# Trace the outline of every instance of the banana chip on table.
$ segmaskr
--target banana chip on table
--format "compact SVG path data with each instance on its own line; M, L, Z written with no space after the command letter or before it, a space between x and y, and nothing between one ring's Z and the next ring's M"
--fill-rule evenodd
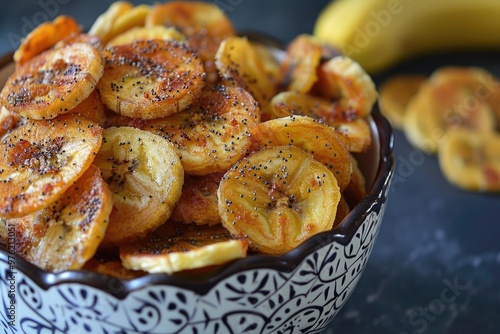
M103 143L93 163L101 170L104 179L109 185L113 195L113 209L111 213L109 225L102 245L107 247L116 245L124 241L135 239L158 227L170 217L174 206L180 197L184 177L184 173L179 159L170 143L165 139L145 131L129 127L113 127L103 130Z
M71 17L63 15L57 17L51 22L42 23L42 24L38 26L25 37L14 54L14 60L18 66L22 66L30 59L55 45L60 41L74 34L77 34L81 32L81 26Z
M181 160L185 173L191 175L204 175L212 173L224 172L244 156L250 144L249 131L260 122L259 109L252 95L242 88L222 84L220 85L209 85L204 89L198 102L183 111L161 119L149 120L141 123L141 129L151 132L169 140L173 145Z
M83 175L63 193L55 203L34 213L19 218L5 219L0 219L1 230L4 230L4 226L15 226L16 240L16 253L44 270L59 271L74 269L80 269L94 254L104 236L108 224L108 220L112 207L111 193L106 183L102 180L99 170L91 165ZM6 239L7 235L1 234L0 239Z
M416 95L419 89L425 81L427 77L420 75L398 75L386 80L381 86L379 90L379 105L381 113L388 119L392 126L398 129L403 129L404 117L408 104L412 98Z
M126 269L142 270L152 273L173 273L181 271L207 267L226 263L232 260L245 257L247 253L248 243L244 240L232 239L228 232L221 225L215 226L200 226L184 224L177 224L168 221L152 233L141 240L131 244L125 244L120 247L120 257Z
M54 203L85 171L93 161L102 141L102 129L82 116L67 114L51 120L39 121L28 121L23 125L13 130L1 139L0 146L0 217L7 218L21 217L35 212Z
M336 132L334 128L306 116L291 116L267 121L259 124L251 130L251 137L252 145L249 151L257 151L264 148L277 146L292 145L300 148L309 153L332 172L337 180L341 192L346 188L350 181L351 169L351 162L349 153L344 143L341 135Z
M479 132L466 129L454 129L447 132L446 136L441 143L438 153L439 163L442 170L446 178L453 184L465 190L495 192L500 192L500 134L489 132Z
M297 246L312 235L331 229L335 220L337 208L341 195L335 176L327 167L314 159L312 155L295 146L275 146L254 152L233 166L223 177L218 189L219 209L223 225L235 238L244 238L249 241L251 248L262 253L277 254L284 254Z
M180 111L196 101L201 93L204 86L204 71L201 63L197 56L185 44L172 40L139 40L131 44L113 46L104 50L104 57L106 62L103 75L97 86L99 90L103 101L106 106L120 115L137 118L148 119L161 118Z

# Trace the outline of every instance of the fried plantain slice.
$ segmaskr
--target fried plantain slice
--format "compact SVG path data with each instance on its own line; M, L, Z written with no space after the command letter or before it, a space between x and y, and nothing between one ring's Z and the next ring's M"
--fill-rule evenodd
M246 257L248 244L245 240L238 240L232 239L227 231L221 225L213 226L204 226L181 224L175 224L171 222L167 222L145 238L134 243L120 246L120 257L126 269L142 270L152 273L162 272L171 274L179 271L188 270L223 264L236 259Z
M104 50L104 54L106 62L104 74L97 85L104 103L107 107L119 114L133 118L152 119L164 117L182 110L196 101L204 86L204 72L203 67L198 57L187 48L185 44L172 40L139 40L131 44L113 46Z
M96 124L81 116L68 114L51 120L39 121L30 121L7 134L0 142L0 217L7 218L19 217L32 213L50 205L79 178L92 162L101 144L102 139L101 135L102 129Z
M250 242L249 246L256 251L272 254L283 254L293 249L314 234L331 229L335 220L337 208L341 195L336 179L327 167L314 159L312 155L295 146L275 146L254 152L233 166L224 176L220 183L218 192L219 208L223 226L236 238L244 238Z
M15 249L18 255L45 270L58 272L66 270L79 269L95 254L96 250L104 236L108 224L108 220L112 207L112 199L110 190L101 177L100 172L95 166L91 165L84 174L69 187L55 203L34 213L19 218L5 219L0 219L0 224L14 227L15 231L16 245Z

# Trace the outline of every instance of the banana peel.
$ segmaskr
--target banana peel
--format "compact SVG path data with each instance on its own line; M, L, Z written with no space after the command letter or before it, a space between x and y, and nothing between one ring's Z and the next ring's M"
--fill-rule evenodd
M314 27L314 35L318 40L338 48L347 56L357 61L371 74L376 74L406 59L420 55L438 52L461 50L494 49L500 48L500 25L500 1L496 0L387 0L336 0L327 5L319 15Z

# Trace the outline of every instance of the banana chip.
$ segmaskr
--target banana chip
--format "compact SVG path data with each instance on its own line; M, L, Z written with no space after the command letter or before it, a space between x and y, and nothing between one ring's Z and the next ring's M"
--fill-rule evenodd
M30 121L8 133L0 142L0 217L6 218L21 217L39 210L50 205L60 197L85 171L92 162L101 144L101 138L102 128L83 117L76 115L64 115L52 120L38 121Z
M132 44L118 45L105 49L104 54L106 62L104 73L98 84L102 99L106 106L117 113L125 116L146 119L160 118L181 111L194 102L200 94L204 85L204 71L201 63L197 56L182 43L176 41L154 39L156 40L138 40Z
M73 34L81 33L81 26L71 17L62 15L57 17L51 22L47 22L40 25L32 31L22 40L21 44L14 54L13 57L18 66L24 65L27 61L53 46L60 41Z
M111 191L101 177L99 170L91 165L88 169L75 183L70 186L54 204L34 213L20 218L7 219L0 219L0 224L6 224L15 226L17 244L16 242L16 253L45 270L54 271L59 271L82 268L86 261L92 257L104 236L108 224L108 220L112 207Z
M184 173L179 159L172 146L167 140L145 131L129 127L112 127L103 130L103 143L94 161L95 165L100 169L104 179L108 183L113 195L113 207L107 232L103 241L103 246L109 246L116 245L124 241L137 238L156 228L169 218L175 204L180 197L184 177Z
M120 257L125 267L134 270L142 270L152 273L171 273L223 264L236 259L245 257L247 252L248 244L245 240L234 240L222 226L196 226L183 224L175 225L169 221L147 237L133 244L120 246Z
M168 28L161 26L156 26L152 27L139 27L133 28L117 36L110 41L106 46L108 48L119 45L123 45L132 44L138 40L151 40L155 39L168 40L172 40L180 42L185 42L186 38L179 31L172 27Z
M314 159L312 155L294 146L277 146L258 150L236 164L224 175L218 189L219 209L223 225L234 237L248 240L251 248L260 252L272 254L284 254L297 246L312 235L331 229L335 220L337 208L341 195L336 179L327 167Z

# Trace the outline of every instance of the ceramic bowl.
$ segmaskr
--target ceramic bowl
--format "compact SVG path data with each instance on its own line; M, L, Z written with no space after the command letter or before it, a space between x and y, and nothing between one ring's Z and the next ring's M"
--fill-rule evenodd
M4 332L39 333L212 333L318 333L325 329L348 299L361 276L371 253L384 213L394 168L392 129L378 110L374 110L370 120L374 144L368 152L357 157L369 185L368 194L349 214L338 229L313 236L295 249L282 256L253 255L227 264L204 274L150 275L127 281L88 271L72 271L53 273L43 271L19 257L14 256L5 248L0 249L0 294L1 306L0 319ZM0 60L0 87L14 68L10 55Z

